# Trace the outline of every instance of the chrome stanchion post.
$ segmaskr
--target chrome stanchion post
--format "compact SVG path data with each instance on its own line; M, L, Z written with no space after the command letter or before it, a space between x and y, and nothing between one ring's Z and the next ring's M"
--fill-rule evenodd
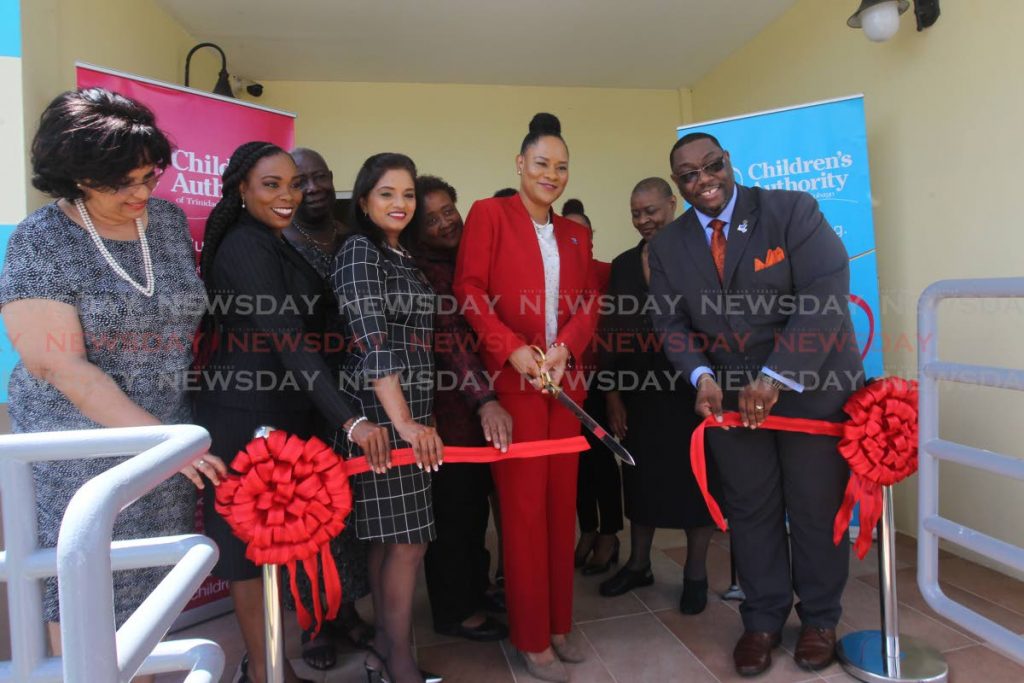
M883 656L886 674L895 680L900 680L900 645L894 540L895 536L892 488L886 485L883 489L883 509L881 518L878 543L879 589L883 642Z
M284 683L285 679L284 666L284 654L283 629L279 590L279 565L269 564L263 566L265 625L266 667L266 677L267 683Z
M266 678L267 683L284 683L285 679L284 666L284 646L279 584L279 565L273 564L262 565L265 622ZM267 426L261 426L255 431L254 438L266 438L275 428Z
M947 664L938 652L921 641L899 633L898 604L896 583L894 514L891 487L884 486L878 538L879 583L882 630L871 630L849 633L837 643L836 656L845 671L859 680L871 683L946 683L948 675Z
M730 600L741 601L745 600L745 593L739 585L735 559L735 553L731 537L730 538L730 570L731 582L729 588L720 596L724 600Z

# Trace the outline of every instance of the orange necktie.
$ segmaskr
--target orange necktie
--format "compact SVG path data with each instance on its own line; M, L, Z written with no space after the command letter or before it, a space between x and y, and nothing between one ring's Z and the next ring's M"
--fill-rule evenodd
M726 239L724 232L725 222L718 219L712 219L709 224L713 231L710 246L711 254L716 267L720 283L724 283L724 273L726 254Z

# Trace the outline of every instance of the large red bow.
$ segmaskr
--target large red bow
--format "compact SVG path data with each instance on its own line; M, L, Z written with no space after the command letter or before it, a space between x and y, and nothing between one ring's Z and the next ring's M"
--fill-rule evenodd
M215 508L224 518L236 536L247 544L246 557L256 564L286 565L289 570L291 591L295 599L299 624L306 631L315 623L314 637L319 632L324 616L319 589L317 556L323 568L327 619L335 618L341 603L342 588L337 569L329 550L329 541L345 528L344 522L352 507L352 494L347 477L371 471L364 456L344 461L323 442L315 437L307 441L277 429L265 438L254 438L230 463L233 470L217 487ZM508 458L528 458L585 451L590 447L583 436L562 439L516 443L504 454L492 447L444 447L445 463L471 462L486 463ZM311 581L314 615L310 615L299 599L295 567L301 562ZM415 458L411 448L392 450L392 466L414 464Z
M886 378L868 384L850 397L843 408L850 418L846 423L836 423L822 420L769 416L760 428L841 437L838 450L850 466L851 474L844 496L844 500L834 519L834 542L838 544L843 534L847 532L855 503L860 503L860 531L854 547L858 556L862 560L870 549L872 532L882 513L882 486L895 484L914 473L917 468L917 382L896 378ZM708 490L704 432L706 428L725 427L743 427L739 413L731 412L725 414L721 423L709 416L695 430L691 438L691 466L713 520L724 531L727 527L720 508Z

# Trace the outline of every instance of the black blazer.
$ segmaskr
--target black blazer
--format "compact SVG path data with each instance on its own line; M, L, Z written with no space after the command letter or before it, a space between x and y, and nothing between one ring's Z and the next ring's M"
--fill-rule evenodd
M735 407L737 394L763 366L805 385L805 392L782 391L775 414L828 419L843 419L841 408L849 394L863 384L863 366L849 311L849 260L844 246L820 211L815 199L807 193L736 186L738 195L729 229L723 285L719 282L703 228L692 208L659 232L650 244L651 292L660 306L652 319L657 330L676 340L666 342L666 351L674 366L688 374L702 364L715 370L725 391L726 407ZM687 339L694 332L703 338L696 344Z
M216 254L208 279L210 317L214 322L214 350L207 366L202 372L198 399L226 406L272 411L318 411L328 424L338 427L357 414L339 392L337 376L331 371L322 354L344 348L342 330L327 328L336 302L325 281L297 250L267 227L245 212L239 222L227 233Z

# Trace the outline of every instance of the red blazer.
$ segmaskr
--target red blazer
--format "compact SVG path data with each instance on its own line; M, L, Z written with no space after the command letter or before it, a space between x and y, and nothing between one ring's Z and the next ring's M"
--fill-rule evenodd
M458 253L453 289L467 320L479 336L484 363L490 373L498 373L494 387L500 392L519 392L534 391L507 362L509 355L520 346L529 343L545 349L544 290L543 262L533 222L517 194L511 197L485 199L474 203L467 217ZM559 249L560 268L557 341L565 343L575 359L581 359L595 331L597 320L597 306L590 239L586 228L552 213L554 233ZM580 369L566 372L561 386L575 399L586 394Z

